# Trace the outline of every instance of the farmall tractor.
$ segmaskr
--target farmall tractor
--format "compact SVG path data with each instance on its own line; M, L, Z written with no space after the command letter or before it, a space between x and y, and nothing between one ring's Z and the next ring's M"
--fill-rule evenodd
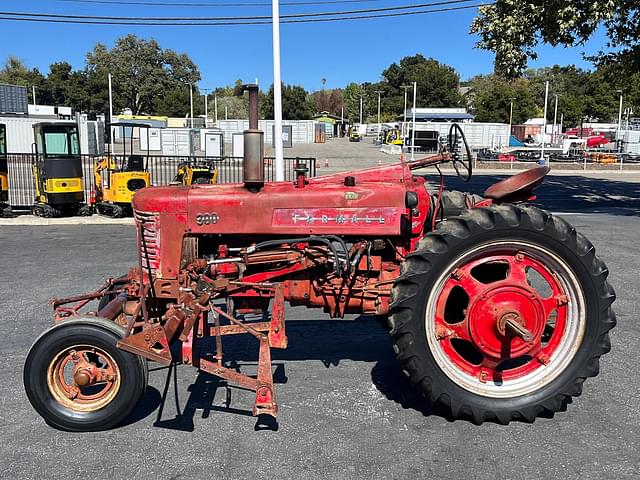
M449 417L481 422L533 421L538 415L562 411L573 396L580 395L584 379L598 375L599 357L610 350L608 331L616 325L611 305L616 296L607 281L608 270L589 241L564 220L525 203L548 171L544 166L531 169L490 186L482 197L443 189L442 174L439 185L429 183L413 171L450 162L463 179L471 177L471 156L461 128L454 124L439 153L418 160L308 179L300 167L295 182L264 182L263 133L258 130L257 86L249 85L250 129L245 132L244 184L175 186L140 189L133 201L139 261L125 276L108 279L96 292L52 300L55 324L38 338L27 355L23 382L32 405L52 427L74 431L109 429L123 420L140 400L147 385L147 361L187 364L255 393L254 414L277 416L278 408L272 375L271 350L287 348L285 303L321 308L333 319L354 312L386 318L401 370L430 403L439 404ZM222 354L225 337L244 334L254 337L258 348L257 375L248 375ZM81 312L98 300L97 310Z

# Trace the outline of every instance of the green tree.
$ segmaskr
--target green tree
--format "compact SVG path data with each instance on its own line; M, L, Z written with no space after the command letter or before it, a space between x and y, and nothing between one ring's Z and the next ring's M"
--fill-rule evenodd
M0 70L0 83L3 83L27 87L29 91L29 97L31 97L32 87L35 86L37 99L41 104L40 97L48 95L45 89L45 78L37 68L29 69L20 58L9 56L6 61L4 66Z
M533 0L528 1L498 0L490 4L480 7L479 14L472 23L471 32L480 35L479 47L495 52L495 72L508 78L514 78L524 73L528 60L538 58L534 48L541 42L556 46L570 46L581 45L589 39L598 28L602 27L606 30L609 40L607 46L611 51L590 58L598 64L617 64L632 73L640 71L640 3L636 0L612 0L604 1L582 0Z
M536 116L539 110L530 88L530 81L523 79L509 82L494 75L481 75L473 78L467 83L470 88L468 95L470 108L476 116L476 121L483 122L492 122L509 123L511 101L513 101L513 113L512 124L519 124L532 117Z
M243 84L242 80L238 79L233 86L218 87L208 95L208 106L209 116L213 119L215 110L215 99L217 96L218 112L218 119L221 120L225 119L225 108L229 119L244 119L248 118L248 96L244 95L240 97L235 96L234 91L236 86ZM261 91L260 99L261 104L264 96Z
M360 100L361 96L364 96L364 90L361 85L353 82L346 86L343 92L343 101L345 108L345 115L351 122L358 122L360 113Z
M314 112L314 108L308 92L302 86L292 85L287 85L283 84L282 89L282 117L286 120L301 120L310 119ZM274 108L273 104L274 90L272 85L262 101L262 110L264 118L270 119L274 119Z
M86 70L91 82L97 79L97 83L104 83L109 72L113 76L114 104L119 108L129 108L135 114L178 110L175 104L177 98L185 99L178 93L167 96L169 91L187 88L186 106L179 110L189 112L188 84L195 84L201 78L198 68L186 54L180 54L168 49L162 49L155 40L145 40L132 35L117 39L115 46L110 51L104 44L97 44L87 56L86 62L87 66ZM167 105L162 104L165 97L171 98L171 103ZM194 90L194 96L198 95L197 86Z
M383 90L383 112L394 112L400 116L404 107L404 92L403 85L411 85L417 81L417 107L456 107L463 104L463 98L459 91L460 79L453 67L443 64L434 59L418 54L402 58L398 64L394 63L382 72L383 81L376 85L376 89Z

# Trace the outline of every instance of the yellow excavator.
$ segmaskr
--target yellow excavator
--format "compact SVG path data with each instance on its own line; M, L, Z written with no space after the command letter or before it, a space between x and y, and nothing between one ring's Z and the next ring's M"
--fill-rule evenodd
M201 184L213 184L217 183L218 171L211 159L197 159L193 158L179 164L176 176L174 180L175 183L186 185Z
M132 214L131 202L134 194L137 190L150 186L151 182L151 176L148 169L149 151L149 131L150 125L130 122L120 122L104 126L112 134L116 128L121 129L123 144L123 153L115 156L115 152L108 151L106 155L96 161L94 168L95 192L94 202L97 213L115 218L123 217ZM141 138L145 134L147 138L147 148L145 153L135 153L133 129L139 128Z
M74 122L42 122L34 124L34 141L33 171L36 194L35 202L32 208L32 213L38 216L47 217L55 217L65 214L88 216L92 214L92 208L84 203L85 199L83 169L79 142L78 125Z

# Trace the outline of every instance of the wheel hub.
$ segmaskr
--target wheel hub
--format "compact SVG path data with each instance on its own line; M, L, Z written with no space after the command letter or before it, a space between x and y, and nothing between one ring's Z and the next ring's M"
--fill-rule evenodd
M477 297L470 306L468 314L470 335L477 348L484 354L495 359L515 358L524 355L533 349L541 337L546 321L542 301L537 292L524 286L502 284L492 287Z

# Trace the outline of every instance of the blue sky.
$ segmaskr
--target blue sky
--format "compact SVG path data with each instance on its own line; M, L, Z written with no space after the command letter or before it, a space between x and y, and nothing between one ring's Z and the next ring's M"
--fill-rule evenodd
M477 38L467 33L476 10L471 10L359 21L294 25L282 25L282 76L285 83L302 85L309 90L321 89L321 78L326 78L328 88L345 86L348 82L378 81L383 69L404 56L419 53L453 66L464 79L480 73L490 73L494 66L492 53L473 48ZM47 73L50 62L65 60L77 68L83 68L85 55L98 41L112 47L116 38L131 33L146 38L155 38L162 47L189 54L199 67L203 78L199 87L208 88L231 84L238 77L248 82L258 78L262 85L272 84L271 26L169 27L71 25L0 21L0 62L8 55L14 55L24 60L27 65ZM193 16L270 15L270 7L198 8L92 4L55 0L8 0L1 3L3 11L123 16ZM582 52L595 53L604 43L604 35L600 33L584 47L567 49L544 46L538 49L539 59L531 63L532 67L572 63L584 68L590 68L590 64L582 59ZM368 2L345 5L283 6L281 14L369 8L417 3L409 0L373 0ZM202 3L231 3L227 0L184 0ZM158 2L175 0L152 0Z

